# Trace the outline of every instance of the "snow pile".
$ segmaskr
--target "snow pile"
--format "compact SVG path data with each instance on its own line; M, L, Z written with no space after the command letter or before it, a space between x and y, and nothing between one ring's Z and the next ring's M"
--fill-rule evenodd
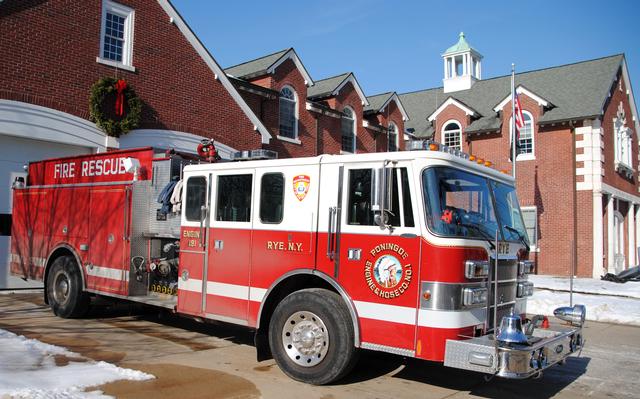
M618 283L589 278L574 278L574 286L573 284L574 293L585 293L603 295L628 297L633 298L640 299L640 282L635 282L631 281L626 283ZM533 282L536 288L542 288L557 291L569 291L570 283L568 277L558 277L543 275L530 275L528 279Z
M585 305L587 309L586 316L587 320L602 322L633 325L640 326L640 300L636 299L615 296L580 294L574 292L573 299L573 304L580 304ZM527 313L532 314L541 314L549 316L553 316L554 309L563 306L569 306L569 292L559 292L536 288L533 296L527 300Z
M155 378L154 376L135 370L121 368L105 362L70 362L65 366L56 366L54 356L60 355L72 358L81 358L81 356L61 347L45 344L39 341L19 336L7 331L0 329L0 397L45 399L108 398L99 391L84 392L83 388L99 385L118 380L134 380L141 381Z

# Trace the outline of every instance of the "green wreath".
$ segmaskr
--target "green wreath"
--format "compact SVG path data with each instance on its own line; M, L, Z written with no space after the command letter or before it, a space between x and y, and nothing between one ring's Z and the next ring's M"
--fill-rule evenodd
M91 88L90 103L90 117L108 136L117 137L137 127L141 118L142 106L142 102L131 86L127 84L126 87L122 92L123 96L123 113L119 116L116 111L117 93L116 84L118 80L111 77L104 77L96 82Z

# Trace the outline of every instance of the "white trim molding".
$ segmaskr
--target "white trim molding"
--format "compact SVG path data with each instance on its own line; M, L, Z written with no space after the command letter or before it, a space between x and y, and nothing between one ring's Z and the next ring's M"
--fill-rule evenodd
M523 94L532 99L540 106L547 107L553 105L549 101L527 89L524 86L520 85L516 88L516 92L518 95ZM511 102L511 94L508 94L504 99L493 108L494 111L497 112L501 111L504 107L506 105Z
M91 122L79 117L54 109L22 102L9 100L0 100L0 134L30 139L87 147L91 148L98 152L104 151L106 146L117 148L119 143L115 140L111 140Z
M466 115L474 117L477 115L477 112L471 108L467 106L461 102L450 96L446 101L441 104L427 119L428 121L432 122L437 116L440 113L449 105L453 105L459 108L464 111Z
M173 18L173 23L179 30L200 56L205 63L219 80L244 113L252 123L261 136L261 140L262 144L268 144L272 137L264 124L255 114L239 93L235 87L213 57L176 10L168 0L157 0L160 5L170 18Z
M134 29L135 13L134 9L118 3L108 0L103 0L101 19L100 42L99 54L96 60L99 63L131 71L135 71L133 64L133 47ZM123 33L122 60L118 61L104 57L104 48L106 32L106 15L108 12L124 19Z
M331 94L333 96L337 96L342 88L348 83L352 83L353 86L361 100L362 105L365 106L370 105L361 87L358 83L353 73L349 73L349 74L336 88Z
M628 98L634 124L636 135L640 139L640 123L637 110L634 96L628 71L626 61L626 59L623 55L623 59L621 67L625 85L627 89Z
M310 75L302 63L300 59L294 49L290 48L287 52L280 57L277 61L267 68L267 73L273 74L278 67L283 63L288 60L292 60L302 75L303 76L305 85L309 87L314 85L314 82Z

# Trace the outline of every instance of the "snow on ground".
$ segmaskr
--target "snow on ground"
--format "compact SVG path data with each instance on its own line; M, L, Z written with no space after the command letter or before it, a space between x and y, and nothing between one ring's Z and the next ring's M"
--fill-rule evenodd
M581 293L591 293L601 295L618 296L635 298L640 299L640 282L631 281L624 283L618 283L589 278L574 278L574 292ZM533 282L535 287L559 291L569 291L570 283L568 277L557 277L545 275L529 275L529 281Z
M586 316L587 320L602 322L633 325L640 326L640 300L636 299L612 296L580 294L574 293L573 299L573 303L585 305L587 309ZM553 310L562 306L569 306L569 293L536 289L533 296L528 299L527 304L527 313L532 314L541 314L549 316L553 316Z
M58 399L109 398L99 391L83 392L83 388L99 385L118 380L134 380L141 381L155 378L154 376L135 370L121 368L109 363L92 361L82 362L70 361L66 366L56 366L54 355L61 355L71 358L82 358L82 356L61 347L50 345L0 329L0 398Z

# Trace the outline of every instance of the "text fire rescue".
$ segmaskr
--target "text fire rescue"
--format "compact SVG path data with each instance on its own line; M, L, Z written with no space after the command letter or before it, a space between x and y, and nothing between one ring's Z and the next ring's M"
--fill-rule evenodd
M126 167L124 163L126 157L120 157L118 158L112 158L88 160L82 161L80 169L81 177L94 176L111 175L126 174ZM69 162L67 163L59 163L54 165L54 178L72 178L76 177L76 162Z

